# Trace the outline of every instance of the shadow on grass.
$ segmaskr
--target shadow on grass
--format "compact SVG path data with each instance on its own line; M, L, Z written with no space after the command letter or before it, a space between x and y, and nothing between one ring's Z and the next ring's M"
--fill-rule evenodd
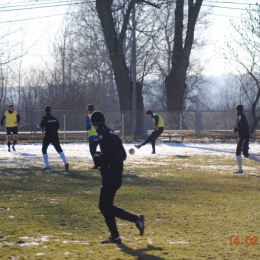
M186 155L176 155L176 157L181 158L190 158L190 156Z
M148 254L148 252L153 251L162 251L164 250L160 247L156 247L149 245L146 248L138 249L135 250L129 247L122 243L121 244L117 244L121 251L132 256L138 257L137 258L138 260L145 259L151 259L160 260L164 260L165 258L160 257Z
M64 172L60 172L56 173L58 174L64 177L64 178L73 179L85 180L87 181L92 180L96 180L99 176L100 178L100 173L98 172L93 174L93 172L87 172L84 174L83 174L79 172L74 172L76 171L72 172L71 171L66 174L62 173Z
M190 145L185 145L185 143L175 143L177 144L173 143L175 144L165 144L167 145L174 148L174 146L182 147L193 148L195 149L208 151L215 152L223 153L234 154L235 149L236 147L236 143L234 143L234 151L229 151L225 150L215 149L211 147L206 146L206 143L204 147L202 143L200 146Z

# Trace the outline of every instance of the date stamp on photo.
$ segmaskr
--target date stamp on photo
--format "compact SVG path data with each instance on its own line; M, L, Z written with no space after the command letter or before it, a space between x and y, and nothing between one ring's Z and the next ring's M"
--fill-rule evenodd
M247 246L258 246L258 237L256 236L246 236L245 238L241 238L241 240L239 236L231 236L230 235L229 240L230 245L236 245L243 244L244 241Z

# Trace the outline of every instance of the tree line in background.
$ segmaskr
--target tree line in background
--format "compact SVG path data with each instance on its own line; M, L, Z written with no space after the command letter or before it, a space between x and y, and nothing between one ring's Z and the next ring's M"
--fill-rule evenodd
M40 110L48 103L53 109L66 110L86 110L87 104L92 103L100 110L132 110L133 101L132 62L131 50L133 39L132 11L134 0L98 0L80 5L64 17L61 28L51 40L50 59L46 59L43 66L23 69L22 63L23 57L26 53L20 45L21 54L13 54L13 48L18 46L7 41L8 33L1 36L0 68L0 98L1 110L5 110L8 103L14 103L18 110ZM233 37L239 47L233 48L231 44L227 42L227 46L230 52L225 51L223 55L230 61L234 60L239 71L237 76L229 76L223 84L221 91L215 91L216 87L221 88L218 82L214 82L201 74L208 61L201 59L204 48L207 44L207 29L211 27L208 15L209 11L200 13L203 0L191 0L153 1L135 0L136 8L136 36L137 110L149 109L169 111L173 110L220 109L232 109L236 103L243 103L247 109L252 109L255 128L260 118L257 114L260 93L258 68L259 50L259 19L257 12L253 12L254 7L250 7L242 25L238 26L233 22L234 31L241 34L241 38ZM240 47L252 60L251 64L238 56Z
M16 67L11 64L1 64L1 86L0 100L2 107L11 102L18 103L18 109L42 109L43 105L47 103L57 109L85 109L88 103L98 104L98 108L103 110L108 109L132 110L133 88L131 70L132 59L131 50L133 40L131 15L134 1L130 0L103 1L97 0L96 4L92 2L81 5L74 10L73 14L66 15L61 28L52 41L51 59L45 61L45 66L30 68L26 71L23 70L20 61L16 60ZM208 22L205 17L197 18L202 1L198 1L194 4L188 6L184 5L184 1L167 1L162 4L158 0L156 5L149 1L136 0L136 19L137 37L136 41L137 49L136 63L137 67L137 111L148 107L157 110L165 110L169 109L170 104L179 102L179 109L187 103L192 102L198 106L202 104L193 93L199 91L207 84L199 72L203 66L201 61L196 56L189 58L192 47L198 52L204 41L200 34L193 40L195 28L195 23L188 25L194 20L192 15L193 11L201 31L206 27ZM179 71L173 66L182 67L178 70L183 73L188 73L189 84L184 80L177 80L182 88L187 88L180 102L167 99L167 93L165 85L166 78L173 71ZM186 40L174 35L176 21L183 25L179 33L190 37L189 44L181 44ZM180 64L172 66L177 59ZM177 55L178 59L172 58Z

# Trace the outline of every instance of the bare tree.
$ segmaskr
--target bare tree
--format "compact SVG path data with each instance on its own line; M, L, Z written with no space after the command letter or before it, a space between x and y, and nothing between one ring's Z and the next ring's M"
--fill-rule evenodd
M194 37L195 27L203 0L196 0L194 4L194 0L188 0L187 21L187 27L184 27L184 0L176 0L175 15L174 43L172 52L171 65L171 69L165 80L166 91L167 95L167 106L168 110L175 110L182 111L183 107L183 99L187 85L186 81L188 66L189 68L190 56L191 52L194 41Z
M165 84L161 84L161 81L165 82L166 77L170 73L171 69L172 54L173 54L172 46L174 45L174 32L175 28L174 11L174 6L173 1L169 1L162 5L160 10L154 9L152 13L155 18L157 30L154 30L153 41L153 50L148 57L154 61L153 72L152 76L158 77L158 80L152 81L156 86L156 90L154 91L150 88L150 84L145 84L145 91L144 89L146 103L149 97L154 104L154 99L157 99L161 109L167 109L167 99L165 87ZM209 86L209 80L203 77L202 73L206 64L206 62L201 59L203 47L207 45L205 33L210 24L210 22L206 19L207 13L197 19L197 26L199 30L194 37L192 48L192 52L189 58L189 65L187 69L185 82L187 87L186 86L182 100L182 107L181 111L188 108L191 109L205 108L206 106L204 97ZM186 31L186 20L189 18L184 14L183 21L184 19L184 31ZM157 107L155 103L155 107Z
M260 10L259 6L254 7L250 5L247 11L243 16L241 20L241 24L237 24L231 20L231 24L234 29L236 33L235 37L232 37L232 41L226 42L227 47L229 51L223 53L224 57L232 64L234 65L238 73L236 77L242 90L246 96L251 106L252 115L253 121L250 127L251 133L255 133L254 132L260 119L260 114L257 114L257 106L259 101L260 95L260 76L259 71L260 67L259 63L260 59L260 47L259 42L260 38L259 23L259 15Z
M96 0L96 6L98 14L102 27L104 35L108 49L114 73L119 99L120 111L127 111L132 110L133 104L133 85L130 76L130 72L126 62L126 59L124 51L124 45L129 22L131 13L134 3L139 4L145 4L155 6L152 2L143 0L129 0L125 1L101 0ZM121 20L122 20L121 26L119 31L115 26L114 10L121 10L122 16ZM143 101L140 97L137 101L137 110L143 110ZM137 93L142 96L142 85L137 83Z

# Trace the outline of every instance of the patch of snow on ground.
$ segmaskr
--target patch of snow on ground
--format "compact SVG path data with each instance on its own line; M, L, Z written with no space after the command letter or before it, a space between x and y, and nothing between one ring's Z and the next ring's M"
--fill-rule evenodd
M150 143L137 150L133 145L137 143L124 143L125 150L127 151L127 158L126 163L134 167L145 164L143 159L149 160L146 163L153 164L152 159L156 157L159 158L169 158L172 156L177 156L181 159L187 157L197 155L210 155L234 157L234 165L236 165L235 153L236 147L236 143L187 143L172 143L160 143L156 145L156 154L151 154L151 147ZM26 168L35 167L41 169L44 165L41 148L41 143L36 143L32 144L18 144L16 147L16 152L7 152L7 146L2 144L0 147L0 173L5 173L1 171L1 166L8 168L15 168L15 174L22 174ZM75 168L76 169L83 166L85 167L89 167L93 165L92 159L89 152L89 147L88 143L78 142L80 143L72 143L60 144L66 156L67 160L70 164L71 169ZM51 167L63 167L63 163L61 158L51 144L48 149L49 162ZM250 143L250 152L258 156L260 155L260 147L259 143ZM131 147L135 149L135 154L131 155L128 152ZM162 162L163 165L168 162ZM19 164L19 170L17 168Z

